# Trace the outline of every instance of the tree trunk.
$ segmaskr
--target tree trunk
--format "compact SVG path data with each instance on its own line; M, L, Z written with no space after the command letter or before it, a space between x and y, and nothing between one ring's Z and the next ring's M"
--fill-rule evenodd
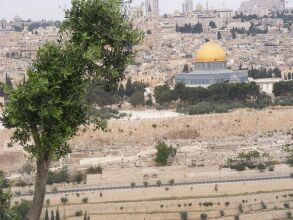
M35 183L33 199L32 205L30 210L27 216L27 220L39 220L42 210L46 192L46 185L48 176L48 172L50 167L50 163L51 163L50 159L45 159L48 157L44 156L37 159L37 171L35 179Z

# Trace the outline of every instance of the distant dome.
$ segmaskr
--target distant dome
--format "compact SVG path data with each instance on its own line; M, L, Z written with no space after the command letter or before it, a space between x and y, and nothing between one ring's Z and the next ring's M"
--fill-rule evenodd
M226 54L223 48L218 44L216 42L210 41L211 42L204 43L199 49L196 54L195 61L196 62L226 62L227 59Z

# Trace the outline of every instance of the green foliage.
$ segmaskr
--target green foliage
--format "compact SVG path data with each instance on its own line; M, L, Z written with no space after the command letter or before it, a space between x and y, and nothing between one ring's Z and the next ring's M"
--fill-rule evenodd
M79 184L84 180L84 175L80 172L78 172L74 177L74 181Z
M272 69L268 69L268 70L264 68L257 69L251 68L253 69L248 70L248 76L253 78L255 79L268 78L272 78L274 74L275 77L281 77L281 70L277 68Z
M106 88L111 88L124 78L124 71L127 65L132 59L134 55L132 46L139 42L141 38L140 32L134 31L130 23L121 12L124 4L122 0L101 1L97 0L91 1L73 0L71 9L66 11L66 19L61 28L63 32L67 31L71 33L69 41L61 40L57 43L49 42L39 49L31 68L27 72L28 78L26 82L15 89L7 91L9 99L4 111L2 121L7 128L16 128L11 141L20 143L26 151L37 157L59 158L71 151L66 141L76 134L80 125L86 124L91 121L95 123L98 128L104 128L106 124L97 118L91 118L87 113L88 103L83 100L88 87L94 79L103 80ZM35 142L31 144L31 136Z
M254 151L245 152L241 152L235 159L228 159L227 162L227 167L229 167L238 171L242 171L246 169L246 168L253 169L257 168L258 170L263 171L268 167L266 166L271 166L272 163L271 162L267 160L268 155L266 154L261 155L259 152L254 150ZM264 160L266 159L267 161Z
M230 30L232 38L233 39L235 39L237 37L235 28L234 27Z
M91 167L87 169L87 174L102 174L103 170L104 169L100 166L95 167L91 166Z
M18 181L20 182L16 182L15 185L17 187L24 187L28 185L27 182L23 181Z
M246 152L241 152L238 156L237 158L240 160L244 160L249 161L256 160L261 158L261 154L257 151L256 150L252 151Z
M31 201L24 200L22 199L20 203L16 205L12 208L12 212L15 216L15 219L12 220L21 220L25 219L26 216L30 208L32 203L31 202ZM49 218L47 219L49 220Z
M166 166L168 161L168 159L171 155L173 158L176 154L176 148L175 150L172 146L168 147L166 143L162 142L163 143L159 143L156 147L157 151L155 161L158 165L162 166Z
M200 216L200 220L206 220L208 217L206 213L201 213Z
M145 103L147 106L152 106L153 104L152 95L150 94L148 94L148 98Z
M171 179L168 181L171 186L173 186L175 184L175 180L173 179Z
M83 198L82 201L85 205L86 204L88 203L88 198L86 197L87 198Z
M59 208L57 207L55 218L55 220L60 220L60 217Z
M137 91L133 93L130 98L130 102L132 106L137 107L135 106L140 106L145 104L144 92L142 91Z
M274 95L278 97L282 96L286 96L288 97L293 96L293 81L280 81L282 82L278 82L274 84L273 91Z
M96 80L91 83L92 84L88 87L87 96L87 102L90 103L95 104L99 106L104 106L111 105L119 103L121 98L120 97L117 88L114 86L110 88L105 88L105 83L104 81Z
M293 166L293 144L287 144L283 149L287 155L286 159L286 163L291 166Z
M261 163L257 164L257 169L262 172L266 169L267 166L265 164Z
M126 67L130 63L134 56L133 46L140 42L142 37L141 33L134 29L130 20L126 19L125 0L111 0L107 1L97 0L72 0L72 7L66 11L65 20L61 27L61 36L57 42L48 42L38 49L36 56L30 68L27 72L27 80L15 88L6 89L7 100L1 120L5 127L14 131L9 146L18 143L37 161L38 169L36 182L42 184L46 178L47 171L52 161L56 161L71 152L68 142L78 131L81 125L88 126L91 122L98 129L105 129L107 121L89 113L93 105L86 100L89 89L94 82L103 82L104 89L108 91L114 88L123 80ZM36 185L37 189L43 193L34 194L31 216L39 218L45 194L45 187Z
M143 182L144 187L148 187L149 183L146 181Z
M214 21L210 21L209 24L209 26L213 29L217 28L217 26L215 22Z
M189 65L187 64L185 64L183 68L183 72L187 73L188 71L189 73Z
M189 212L183 211L179 213L181 218L181 220L187 220L188 218L188 213Z
M3 172L1 170L0 172L0 219L6 220L10 220L11 218L10 203L12 196L12 195L9 189L4 189L8 187L8 182Z
M118 96L119 94L120 98L123 98L125 94L125 90L123 84L120 84L118 91Z
M188 24L184 24L184 26L178 26L178 24L176 24L176 32L185 33L199 34L203 32L203 28L202 24L198 22L198 23L194 25Z
M172 102L173 98L173 93L170 88L167 84L164 85L155 87L154 91L154 95L157 103L161 104L159 105L167 104L171 102Z
M70 181L68 169L66 166L64 167L59 171L54 171L56 172L50 171L49 170L48 175L47 184L50 185L51 185L55 183L62 183L64 182L69 183Z
M125 95L129 97L132 95L133 91L132 85L131 78L128 78L127 80L125 92Z
M83 214L82 210L77 211L75 212L75 216L77 216L78 217L83 215Z
M55 211L51 210L51 220L55 220L54 212Z
M222 37L221 32L218 31L217 34L217 38L219 41Z
M242 12L238 14L238 13L237 11L235 16L233 16L233 19L241 19L244 23L244 21L259 20L262 18L260 16L259 18L256 14L252 15L244 15L244 13Z
M68 201L69 200L65 197L63 197L62 196L61 201L64 206Z

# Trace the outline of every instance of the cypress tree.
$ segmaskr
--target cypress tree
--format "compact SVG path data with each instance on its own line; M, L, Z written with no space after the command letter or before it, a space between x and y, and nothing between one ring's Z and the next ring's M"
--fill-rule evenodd
M56 220L60 220L60 216L58 207L57 206L56 215Z
M84 218L83 220L87 220L87 213L85 211Z
M119 87L118 91L118 95L122 98L124 97L125 91L123 84L122 83Z
M217 38L219 41L222 37L220 32L218 30L217 34Z
M51 211L51 220L55 220L54 215L54 213L52 209Z
M45 216L45 220L49 220L49 218L48 209L46 208Z
M129 97L132 95L133 91L132 87L131 78L128 78L125 91L125 95Z

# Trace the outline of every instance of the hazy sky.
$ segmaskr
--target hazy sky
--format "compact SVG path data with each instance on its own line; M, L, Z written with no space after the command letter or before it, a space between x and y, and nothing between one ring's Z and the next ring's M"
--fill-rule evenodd
M64 14L62 9L70 7L71 0L0 0L0 18L12 19L16 15L18 15L24 19L51 19L55 20L58 19L62 19ZM176 10L181 10L181 5L184 0L160 0L160 13L170 13ZM239 8L239 6L242 0L209 0L209 5L212 9L212 7L223 8L223 7L235 9ZM206 0L194 0L194 5L198 5L196 4L199 3L206 5ZM136 5L144 0L133 0ZM289 5L293 7L293 0L288 0Z

